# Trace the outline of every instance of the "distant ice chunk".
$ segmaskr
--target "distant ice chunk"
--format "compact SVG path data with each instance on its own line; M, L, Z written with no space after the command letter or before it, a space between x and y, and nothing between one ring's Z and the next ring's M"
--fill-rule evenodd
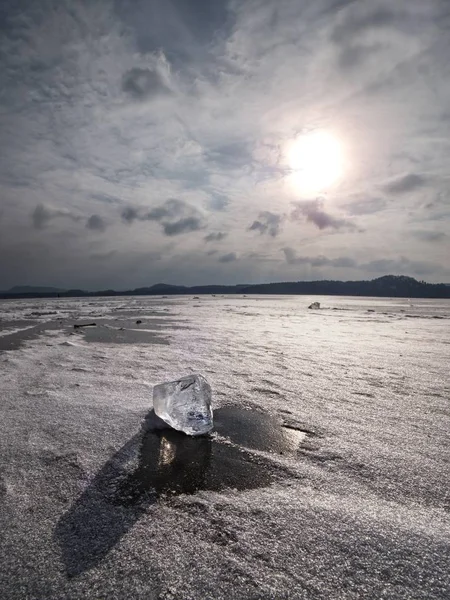
M316 301L311 304L310 304L308 308L311 309L320 309L320 303Z
M153 388L153 396L154 410L157 415L173 428L193 436L206 434L213 429L213 415L211 403L212 395L211 387L202 375L189 375L178 380L157 385Z

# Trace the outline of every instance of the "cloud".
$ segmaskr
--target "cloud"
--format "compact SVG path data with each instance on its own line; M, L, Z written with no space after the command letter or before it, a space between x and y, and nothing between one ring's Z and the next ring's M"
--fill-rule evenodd
M426 179L422 176L417 174L411 173L400 177L389 182L383 186L384 191L391 194L401 194L413 191L422 187L426 184Z
M195 212L195 209L187 203L181 200L173 198L166 200L164 204L156 207L152 209L142 216L142 220L151 220L160 221L164 219L177 217L188 212Z
M303 216L305 216L307 221L313 223L317 228L321 230L329 228L338 230L343 228L352 229L356 229L355 225L351 222L345 219L336 218L323 210L323 200L317 199L312 201L296 202L292 203L295 207L290 216L291 221L298 221Z
M447 234L441 231L417 230L412 232L413 236L420 240L428 242L439 242L447 238Z
M127 206L122 210L121 215L122 219L127 223L131 223L137 219L139 219L139 216L138 211L135 207Z
M44 228L53 217L54 215L52 211L41 204L38 204L35 208L32 214L32 218L33 224L35 228L40 229Z
M369 7L365 2L360 5L354 3L346 10L342 10L338 16L336 23L332 29L330 38L336 48L335 52L339 67L345 71L359 67L373 55L380 55L385 47L389 44L389 38L386 32L389 28L398 27L399 16L405 17L405 15L382 6Z
M350 44L342 47L338 55L338 63L342 70L351 69L357 67L369 57L374 54L380 49L380 45L374 44L370 46L366 46L359 44Z
M215 232L217 233L212 232L204 237L204 240L207 242L217 241L221 241L227 237L227 233L223 232Z
M364 278L374 273L371 261L405 256L435 266L444 260L450 216L448 205L450 186L444 145L448 130L450 65L448 45L441 17L448 2L415 0L320 0L308 4L297 0L192 2L177 0L74 2L47 0L43 2L6 2L2 15L9 26L2 31L2 60L0 106L0 187L1 203L0 240L9 253L3 285L26 284L30 276L61 287L87 285L113 287L144 285L164 277L179 282L265 281L290 276L293 270L279 248L298 248L298 259L313 259L314 265L349 256L369 266L356 272ZM325 201L301 196L291 187L286 158L288 144L304 131L327 129L340 140L344 155L340 184L328 190ZM85 226L92 215L99 215L115 235L107 236ZM31 249L37 241L47 245L33 261L33 275L21 246ZM143 267L142 257L165 246L161 262ZM100 273L90 256L116 250ZM240 259L229 267L216 260L232 249ZM354 247L359 218L369 228ZM308 274L310 262L294 267L298 278ZM333 263L321 267L324 278L334 271ZM443 273L438 267L427 279L439 281ZM205 256L208 249L220 249L215 257ZM297 246L300 231L307 251ZM225 241L207 236L228 233ZM380 254L380 239L386 241L385 254ZM61 255L63 242L71 251Z
M219 262L223 263L227 263L236 261L238 258L236 253L234 252L232 252L221 256L218 260Z
M169 223L163 223L163 230L166 236L172 236L181 234L189 232L197 231L203 229L205 226L203 222L200 218L196 217L187 217L177 221Z
M382 198L374 197L363 197L355 200L344 205L343 207L349 214L354 215L363 215L374 214L379 212L386 208L387 204L387 200Z
M350 11L344 12L343 16L333 30L331 38L336 44L343 44L369 30L382 29L395 24L398 18L396 12L381 6L367 10L367 4Z
M280 228L282 221L282 215L276 214L269 211L264 211L259 213L258 220L255 220L248 228L249 231L259 231L260 234L267 234L273 237L277 236L280 232Z
M252 161L252 150L250 145L248 142L236 141L210 147L205 154L206 161L215 164L219 164L221 168L232 169L238 169L249 165Z
M445 270L439 265L422 261L411 260L406 257L401 257L398 259L380 259L374 260L360 264L359 268L370 272L396 274L428 275L440 271L444 272Z
M102 231L106 230L106 224L103 218L96 214L92 214L88 219L86 223L86 227L91 230Z
M171 92L163 76L155 67L151 68L146 68L134 67L129 70L123 75L122 82L122 88L129 96L135 100L142 101L158 95L167 94Z
M59 217L69 219L75 222L79 222L82 217L74 214L66 209L57 209L47 206L43 204L38 204L33 211L31 215L33 226L37 229L42 229L46 227L52 220Z
M321 267L328 266L340 268L357 268L358 266L355 260L349 257L340 257L331 259L321 255L313 257L305 256L297 256L296 252L291 247L284 247L283 251L285 255L286 262L291 265L295 264L300 265L309 265L313 267Z
M174 236L203 229L206 227L203 215L197 208L182 200L172 198L165 201L162 205L156 206L148 210L139 209L131 206L125 207L121 213L121 217L126 223L130 224L136 221L154 221L160 223L164 234L168 236Z
M335 258L329 258L323 255L315 256L297 256L295 250L286 246L283 250L286 261L289 265L308 265L315 268L327 267L353 269L379 274L407 274L416 276L429 275L433 273L440 272L445 273L446 269L439 264L413 260L403 257L396 259L377 259L365 262L359 262L350 257L343 256Z
M95 192L97 193L91 193L90 196L93 199L106 204L121 204L122 201L118 197L103 193L101 193Z
M114 250L109 250L109 251L94 253L90 253L90 258L94 260L109 260L116 256L118 251Z
M224 211L227 207L229 205L230 201L228 197L224 195L215 193L211 197L209 201L209 209L216 211Z

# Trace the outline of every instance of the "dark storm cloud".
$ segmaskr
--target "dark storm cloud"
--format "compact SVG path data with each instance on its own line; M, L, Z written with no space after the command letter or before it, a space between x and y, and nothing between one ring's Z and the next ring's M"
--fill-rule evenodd
M258 219L253 222L248 228L249 231L257 231L261 234L267 234L273 237L277 236L279 234L282 221L282 216L278 214L268 211L264 211L259 214Z
M411 192L424 186L427 180L422 176L417 174L412 173L400 177L395 179L388 183L383 186L384 191L391 194L401 194Z
M143 211L131 206L125 207L121 214L122 218L126 223L130 224L137 220L142 222L149 221L153 221L158 222L162 225L163 233L168 236L172 236L204 229L206 225L203 216L197 208L181 200L175 199L168 199L161 205L154 207L149 210Z
M349 257L340 257L333 259L328 258L322 255L314 257L307 257L297 256L295 251L289 247L284 247L283 251L285 255L286 262L289 264L296 264L309 265L313 267L320 267L327 266L345 268L355 268L358 266L355 260Z
M204 239L207 242L220 241L227 237L227 233L223 232L219 232L215 233L214 232L205 236Z
M122 89L135 100L144 100L157 95L170 93L170 91L160 73L155 69L135 67L126 72L123 76L122 81Z
M295 207L290 216L291 220L296 221L300 220L302 217L306 217L306 221L313 223L318 229L322 230L327 228L336 229L336 230L344 228L351 229L355 229L355 225L346 219L337 218L326 212L323 208L323 200L317 199L312 201L298 202L293 203Z
M72 213L68 210L55 209L46 206L42 204L38 204L33 211L31 215L33 226L37 229L42 229L46 227L50 221L58 217L62 218L66 218L76 222L82 218Z
M218 261L222 263L226 263L233 262L237 260L237 256L235 252L232 252L221 256L218 260Z
M106 224L104 220L102 217L96 214L92 214L88 219L86 223L86 227L91 230L102 231L106 230Z

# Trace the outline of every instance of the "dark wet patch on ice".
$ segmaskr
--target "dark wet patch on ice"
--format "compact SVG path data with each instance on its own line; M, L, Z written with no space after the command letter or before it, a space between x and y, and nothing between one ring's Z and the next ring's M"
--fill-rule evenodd
M85 341L99 343L152 344L169 344L168 339L164 335L165 331L173 329L190 329L180 321L168 318L163 319L159 318L143 319L105 319L97 320L97 327L91 327L81 328L79 332L84 335Z
M24 342L33 340L49 331L62 330L67 334L73 336L77 335L81 336L89 342L102 343L151 344L170 344L169 340L164 336L164 332L171 329L188 328L182 321L170 318L147 318L143 317L138 325L135 319L96 319L95 326L87 326L76 327L74 333L74 326L85 325L90 321L83 320L77 321L70 319L58 319L41 323L22 321L10 322L11 326L27 325L27 329L0 336L0 352L20 349ZM8 328L2 321L1 326L6 332Z
M0 319L0 332L6 332L9 330L15 331L14 330L25 328L32 327L38 324L38 321L34 319L33 320L27 319L21 319L9 321Z
M214 416L215 430L221 435L228 438L234 443L247 448L279 454L294 453L306 437L307 433L293 426L285 425L275 416L256 410L247 409L236 406L226 406L215 411Z
M139 344L164 344L168 345L170 341L158 332L134 329L127 329L121 326L109 327L100 324L96 327L83 328L82 333L86 342L97 343Z
M29 341L37 338L46 331L62 329L63 327L59 321L51 321L53 322L40 323L33 327L30 327L25 330L5 335L0 337L0 352L5 351L10 351L19 349L25 341Z
M109 499L111 503L127 507L136 505L149 494L156 498L184 494L194 494L200 490L221 491L225 489L235 489L240 491L268 486L274 479L270 463L234 446L225 444L208 436L191 437L171 429L148 433L143 437L140 449L138 468L118 483L116 491Z

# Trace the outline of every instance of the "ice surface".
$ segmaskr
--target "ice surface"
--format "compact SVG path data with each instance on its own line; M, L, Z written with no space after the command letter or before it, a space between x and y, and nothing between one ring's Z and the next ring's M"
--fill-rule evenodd
M173 428L189 435L205 435L213 429L213 414L211 404L212 391L210 386L204 377L200 375L189 375L178 380L161 384L155 386L153 392L154 409L156 414Z
M104 312L107 324L117 317L127 319L130 327L140 318L147 329L154 312L167 310L167 324L160 327L171 343L162 345L91 343L72 347L59 346L65 339L79 343L80 337L40 330L30 338L27 331L0 339L22 336L26 341L16 350L0 352L0 599L44 598L48 600L152 599L347 600L382 598L386 600L441 600L450 598L450 490L448 484L450 414L449 410L450 300L415 300L412 308L406 299L285 296L218 297L194 302L190 296L165 299L153 297L0 301L0 315L7 321L26 319L29 312L57 310L71 327L78 319L97 320L89 311ZM149 383L168 381L192 372L204 374L214 390L214 436L192 437L169 430L141 437L138 432L149 407ZM260 421L252 446L235 433L225 447L219 443L224 430L223 411L232 404L310 431L298 451L264 450ZM201 491L164 499L151 490L168 480L155 482L155 470L170 475L172 485L196 486L204 469L207 481L200 480ZM126 506L114 502L132 478L135 493ZM321 303L320 318L306 307L317 299ZM249 466L244 490L234 481ZM267 487L253 487L254 475L269 480ZM146 441L159 437L157 449ZM202 551L193 557L193 543ZM242 463L252 452L253 462Z

